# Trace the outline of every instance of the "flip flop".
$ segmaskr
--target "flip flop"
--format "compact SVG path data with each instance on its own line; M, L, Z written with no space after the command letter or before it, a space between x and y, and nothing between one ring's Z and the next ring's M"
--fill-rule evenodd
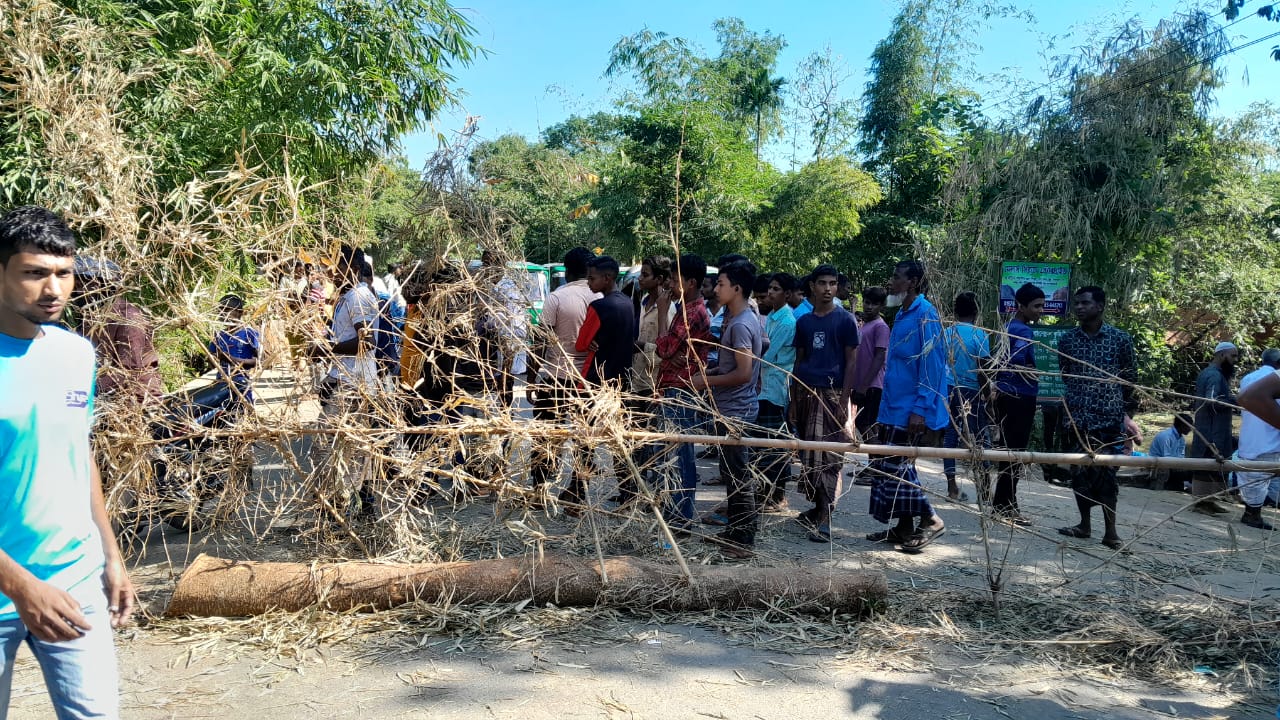
M1085 532L1077 526L1068 526L1070 527L1059 528L1057 532L1062 535L1077 539L1087 539L1091 537L1091 532Z
M947 498L947 502L958 503L966 503L970 501L970 498L966 491L961 491L958 497L953 498L949 496Z
M1103 538L1100 543L1112 550L1121 551L1124 545L1122 541L1118 539L1111 539Z
M811 531L808 535L808 540L817 543L829 543L832 541L830 527L828 524L824 524Z
M946 525L940 528L920 530L908 540L900 545L897 549L908 554L918 554L927 546L937 538L946 533Z

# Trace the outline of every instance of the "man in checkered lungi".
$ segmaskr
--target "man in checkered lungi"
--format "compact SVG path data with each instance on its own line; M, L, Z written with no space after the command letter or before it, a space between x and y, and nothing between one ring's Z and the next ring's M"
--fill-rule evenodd
M950 421L949 416L945 342L938 313L924 295L927 285L922 264L917 261L903 261L897 265L890 285L891 299L900 299L900 307L891 332L884 387L878 418L883 428L882 442L889 445L920 445L931 439L935 441ZM869 468L873 481L868 512L880 523L898 522L893 528L866 536L871 540L896 542L904 552L917 553L945 531L945 525L931 505L920 484L913 458L902 456L884 456L874 459Z

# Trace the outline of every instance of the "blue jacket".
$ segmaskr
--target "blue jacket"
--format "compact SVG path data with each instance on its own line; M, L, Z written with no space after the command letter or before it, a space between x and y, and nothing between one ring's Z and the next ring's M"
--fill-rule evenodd
M918 296L911 306L899 310L892 327L886 365L884 387L877 421L888 426L906 428L911 414L921 415L930 431L944 429L949 421L946 345L942 326L936 308L923 296Z

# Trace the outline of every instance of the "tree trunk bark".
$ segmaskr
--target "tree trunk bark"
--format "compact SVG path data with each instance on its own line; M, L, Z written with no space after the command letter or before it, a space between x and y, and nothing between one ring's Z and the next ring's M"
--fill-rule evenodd
M350 562L327 565L235 561L202 554L183 572L165 615L170 616L251 616L274 610L298 611L315 605L339 612L354 609L381 610L416 601L466 603L514 602L525 599L564 606L602 606L683 610L762 608L779 604L795 610L822 613L862 613L883 603L887 596L887 581L882 573L819 568L736 566L692 566L693 582L689 584L675 567L628 557L606 558L602 563L592 558L547 554L541 560L525 557L438 564L389 564Z

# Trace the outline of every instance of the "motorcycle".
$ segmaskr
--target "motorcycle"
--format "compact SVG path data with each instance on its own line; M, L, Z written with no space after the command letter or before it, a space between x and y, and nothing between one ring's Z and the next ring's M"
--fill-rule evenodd
M217 380L204 386L171 394L165 397L150 430L152 438L157 441L152 450L151 467L157 499L156 513L163 522L176 529L189 532L203 529L212 523L224 498L247 490L252 474L251 452L246 444L226 431L233 427L244 410L244 402L230 380Z

